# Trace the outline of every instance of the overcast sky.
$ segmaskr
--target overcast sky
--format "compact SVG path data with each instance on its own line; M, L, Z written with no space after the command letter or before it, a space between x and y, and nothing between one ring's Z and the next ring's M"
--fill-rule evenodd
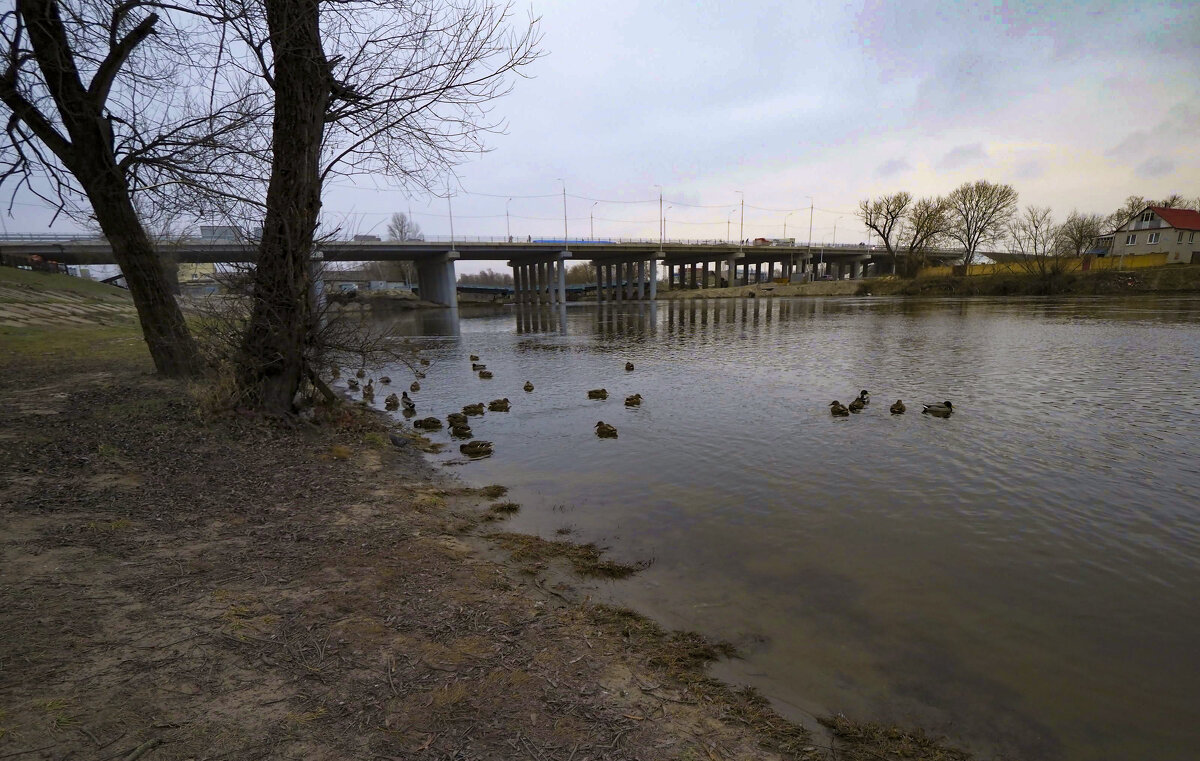
M668 238L739 237L738 190L746 197L744 237L782 237L785 220L789 237L807 240L810 202L814 206L812 240L857 242L867 235L852 213L859 198L904 189L919 195L945 193L963 181L981 178L1014 184L1024 204L1051 205L1060 219L1073 209L1109 213L1128 195L1200 194L1200 2L860 2L838 3L565 1L538 0L531 11L541 17L545 54L495 107L508 129L490 140L492 151L460 166L454 188L455 233L460 236L504 236L507 197L512 236L550 237L562 235L562 177L566 184L569 235L589 237L591 213L597 238L658 237L658 187L664 188ZM360 178L330 188L325 200L326 220L350 232L383 234L389 213L410 210L426 234L448 235L447 202L418 192L374 189L386 183ZM18 206L3 222L8 231L44 231L50 215L35 206Z

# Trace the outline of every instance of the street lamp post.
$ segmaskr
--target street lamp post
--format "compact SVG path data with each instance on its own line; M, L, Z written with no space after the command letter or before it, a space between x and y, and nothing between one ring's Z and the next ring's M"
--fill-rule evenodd
M731 218L733 214L737 213L738 209L735 208L731 210L727 216L727 243L731 243L731 235L730 231L731 223Z
M567 222L567 206L565 180L561 178L556 178L562 185L563 208L564 222L564 250L567 250L569 246L568 242L569 238Z
M794 269L794 246L791 246L792 251L789 256L789 266L788 279L790 284L792 270ZM786 231L787 219L795 212L793 211L787 213L784 218L783 225L783 233L782 237L786 243L787 238Z
M594 202L589 212L589 236L591 240L595 241L594 230L594 220L593 216L594 212L594 208L599 202Z
M507 242L511 243L512 241L509 213L509 203L511 203L512 198L508 198L506 202L505 212L506 218L506 234Z
M813 214L815 203L812 196L807 196L810 200L810 220L808 242L808 253L811 258L812 233L813 219ZM819 257L819 265L823 268L823 248Z
M741 196L740 203L740 209L741 211L739 227L739 246L744 242L744 192L739 190L734 191Z
M663 186L656 184L653 186L659 189L660 221L660 254L663 253L663 247L665 236L665 229L663 213Z

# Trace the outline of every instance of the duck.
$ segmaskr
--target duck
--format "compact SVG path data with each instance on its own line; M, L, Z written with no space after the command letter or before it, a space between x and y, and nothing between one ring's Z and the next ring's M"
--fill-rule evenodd
M852 401L848 406L848 411L859 414L866 405L866 401L865 403L861 397Z
M628 371L632 371L636 368L632 362L627 361L625 364L625 370Z
M587 391L587 397L590 399L597 399L602 400L607 399L608 394L606 389L595 389Z
M358 390L359 386L359 381L353 378L347 379L347 387L351 390Z
M341 372L339 367L335 364L330 366L330 370L331 378L336 379L340 378Z
M933 415L939 417L949 417L953 412L953 404L949 401L945 401L940 403L924 404L922 413Z
M892 414L905 414L906 408L902 401L898 399L889 409Z
M864 406L870 403L869 393L866 389L862 389L858 398L862 401Z
M422 366L429 366L430 364L430 360L426 358L421 358L419 361Z
M641 394L633 394L633 395L626 397L624 404L628 407L640 406L642 399Z
M830 411L833 416L838 417L848 417L850 413L849 409L836 400L830 403Z
M467 443L460 445L460 451L465 455L469 457L483 457L493 454L493 443L486 441L472 441Z
M382 385L387 385L391 383L392 379L388 376L382 376L380 380Z
M472 362L471 367L472 371L477 371L486 370L486 364Z
M414 370L414 376L418 379L426 379L426 373L418 370Z
M366 374L364 368L359 368L355 374L356 378L360 379L364 378Z
M475 415L484 415L484 403L479 403L477 404L473 404L465 405L462 410L463 414L470 416Z
M462 425L468 425L468 419L466 415L460 412L449 413L447 417L447 424L451 426Z
M526 381L523 387L525 392L530 392L534 391L534 385L530 381Z
M408 396L407 392L403 392L400 401L405 410L408 411L415 412L416 408L415 402Z
M602 421L598 421L595 427L595 432L598 437L603 438L617 438L618 434L617 429L613 426Z
M420 428L428 430L438 430L442 428L442 423L438 418L431 416L414 421L413 421L412 425L417 428Z
M452 437L459 438L473 438L473 432L469 425L454 425L450 427L449 432Z
M385 399L385 409L388 411L394 411L398 409L400 405L399 397L394 393L390 393Z
M480 358L478 355L472 354L468 356L471 362L478 362Z
M410 384L410 391L414 392L419 392L421 389L419 382L415 381Z
M506 412L510 411L510 401L506 398L498 399L491 401L488 405L488 411L494 411Z
M482 370L478 372L479 379L493 379L493 372L486 370Z

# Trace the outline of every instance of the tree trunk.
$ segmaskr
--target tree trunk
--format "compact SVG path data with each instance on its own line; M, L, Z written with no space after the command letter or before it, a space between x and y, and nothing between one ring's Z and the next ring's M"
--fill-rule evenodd
M310 283L310 263L321 200L320 155L325 116L332 87L332 74L324 55L320 36L318 0L265 0L266 14L273 55L275 105L272 142L273 158L257 266L254 275L252 313L239 363L240 381L250 403L266 412L276 414L290 411L305 370L305 351L313 317L308 294Z

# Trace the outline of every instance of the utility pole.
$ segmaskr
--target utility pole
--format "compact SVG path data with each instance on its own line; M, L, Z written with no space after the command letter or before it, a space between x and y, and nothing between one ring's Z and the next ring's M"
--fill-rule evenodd
M739 227L739 246L741 246L745 240L744 235L744 192L740 190L736 191L741 197L740 204L741 213Z
M513 198L508 198L506 202L505 212L506 218L506 234L507 242L511 243L512 241L509 216L509 204Z
M450 236L451 249L453 252L454 246L454 237L453 214L452 209L451 194L449 185L447 183L447 193L446 198L447 198L449 214Z
M665 227L663 219L663 189L661 185L654 185L659 188L660 222L660 254L663 253L663 248L665 233Z
M556 178L562 185L563 208L564 220L564 251L568 246L568 238L569 240L567 221L567 206L565 182L562 178Z
M811 258L812 233L813 219L813 214L815 203L812 196L806 196L810 198L810 222L808 240L808 253ZM823 267L823 248L819 258L819 265Z
M589 236L592 241L596 240L595 239L594 232L594 220L593 216L594 212L594 208L599 202L594 202L589 213Z

